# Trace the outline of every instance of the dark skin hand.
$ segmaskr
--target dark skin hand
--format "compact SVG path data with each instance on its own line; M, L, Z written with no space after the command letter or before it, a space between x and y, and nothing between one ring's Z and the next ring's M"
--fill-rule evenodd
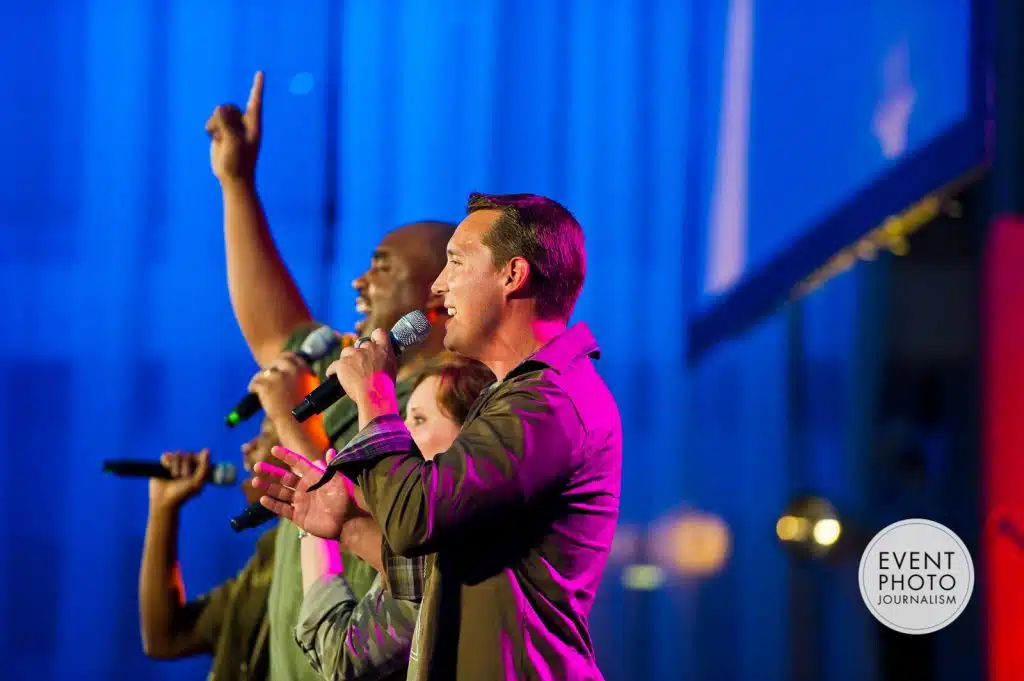
M194 629L199 610L187 607L185 589L178 557L178 534L180 510L189 500L200 494L206 483L206 476L209 470L209 451L204 450L198 454L183 452L165 453L160 460L172 473L173 478L169 480L154 479L150 481L150 506L139 581L140 627L144 651L151 657L159 659L178 659L210 651ZM260 462L273 461L271 449L277 442L277 436L269 419L264 419L258 436L242 446L243 461L247 470L252 471ZM260 496L248 480L242 486L248 504L257 501Z
M150 484L150 506L139 582L140 623L143 646L147 655L160 659L174 659L208 651L195 630L195 615L186 611L184 587L177 555L179 509L188 500L199 494L204 486L209 468L209 451L203 450L199 455L185 452L165 453L160 460L173 473L173 480L151 479Z

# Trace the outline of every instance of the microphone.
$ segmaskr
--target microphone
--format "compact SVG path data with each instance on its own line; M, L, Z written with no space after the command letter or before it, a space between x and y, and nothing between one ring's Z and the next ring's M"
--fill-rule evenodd
M407 348L422 343L429 335L430 323L422 311L415 310L403 316L390 331L389 336L395 357L400 356ZM320 413L344 396L344 391L336 376L332 375L304 398L303 402L292 410L292 415L301 423Z
M303 361L310 365L331 353L341 341L338 335L329 326L322 326L309 334L296 353ZM234 408L225 418L225 424L230 428L234 427L258 413L261 409L258 394L250 392L238 402Z
M103 471L119 477L134 477L168 479L173 479L171 471L158 462L133 460L105 460L103 464ZM207 476L207 481L212 484L222 486L234 485L237 478L237 467L230 463L219 463L211 466Z
M389 336L394 354L398 357L408 348L423 342L429 334L430 328L429 322L423 312L417 310L404 315L390 331ZM329 406L343 397L344 393L336 376L332 376L304 398L303 402L291 411L298 422L304 422L313 416L321 413ZM273 519L276 515L257 501L230 520L231 528L237 532L259 526ZM333 474L333 469L328 469L328 475Z
M253 528L272 520L276 515L257 501L250 505L237 515L230 520L231 528L236 532L240 532L246 529Z

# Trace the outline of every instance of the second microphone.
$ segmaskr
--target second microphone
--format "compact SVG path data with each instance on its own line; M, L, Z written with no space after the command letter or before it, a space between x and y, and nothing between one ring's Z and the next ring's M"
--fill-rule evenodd
M307 365L311 365L315 362L327 356L337 348L342 341L341 337L334 330L327 326L322 326L309 334L296 353ZM242 398L225 418L225 423L228 427L232 428L254 416L261 410L261 406L258 395L250 392Z
M429 335L431 325L423 311L415 310L401 317L388 334L396 358L408 348L423 343ZM292 415L301 423L321 413L344 396L344 391L336 377L332 375L306 396L302 402L292 410Z
M430 330L429 321L421 311L413 311L402 317L390 331L389 336L394 354L399 357L407 348L420 344L426 340ZM320 413L344 396L344 391L335 376L331 376L316 389L306 396L301 404L294 408L292 412L297 421L303 422ZM265 508L257 501L246 508L231 520L231 527L237 532L261 526L275 517L273 513Z

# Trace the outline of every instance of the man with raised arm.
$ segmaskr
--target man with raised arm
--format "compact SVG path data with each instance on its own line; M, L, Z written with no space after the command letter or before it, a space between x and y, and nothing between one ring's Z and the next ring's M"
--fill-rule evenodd
M354 403L345 397L318 418L299 425L290 411L315 384L336 354L307 367L293 352L315 328L310 311L274 244L256 187L255 172L262 137L263 73L256 73L245 112L230 104L217 107L205 126L211 138L211 166L222 188L229 293L237 322L261 370L254 378L249 388L258 394L266 415L272 421L283 445L315 461L321 458L331 442L340 448L358 431L358 415ZM355 329L390 328L403 314L422 308L436 328L424 344L404 354L397 376L396 397L400 410L409 396L416 371L442 349L445 312L440 296L432 294L430 284L444 266L444 248L454 226L437 222L421 222L401 227L386 235L371 256L369 269L352 283L357 292L356 309L366 317ZM274 554L274 571L268 600L271 681L315 681L317 677L293 636L304 594L299 555L310 551L319 555L324 563L342 572L357 598L366 594L376 574L374 568L356 554L371 558L381 554L379 533L357 532L361 545L346 546L339 562L337 537L302 536L296 526L286 523L277 531ZM390 605L388 636L409 637L415 621L415 603L405 603L406 621L399 621ZM404 563L408 574L423 575L422 559Z

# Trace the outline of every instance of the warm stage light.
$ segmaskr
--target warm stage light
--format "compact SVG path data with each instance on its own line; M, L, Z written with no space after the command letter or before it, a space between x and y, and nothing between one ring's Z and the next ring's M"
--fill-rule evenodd
M779 539L783 541L803 541L807 536L809 528L809 523L806 518L802 518L790 515L783 515L778 521L776 525L776 532Z
M721 571L727 562L731 551L731 534L727 525L722 518L714 514L693 510L688 510L665 517L652 529L650 541L652 554L658 564L663 565L673 573L685 577L707 577Z
M818 521L815 523L812 535L815 542L820 545L825 547L829 547L836 543L841 533L841 524L837 519L827 518Z
M828 554L838 542L842 534L842 525L836 510L830 502L825 499L813 496L802 496L792 501L776 524L776 535L785 547L800 555L818 557Z

